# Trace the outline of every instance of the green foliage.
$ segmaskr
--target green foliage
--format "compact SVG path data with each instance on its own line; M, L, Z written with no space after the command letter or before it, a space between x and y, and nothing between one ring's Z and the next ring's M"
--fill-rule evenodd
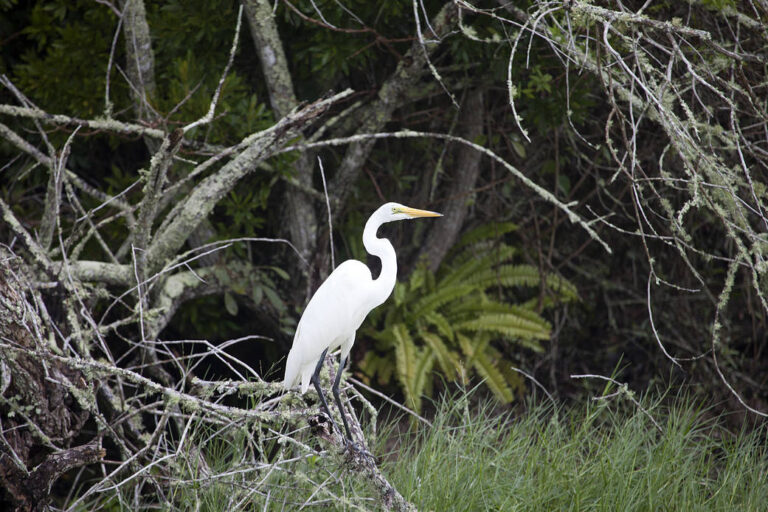
M603 511L718 510L763 511L768 495L768 454L764 443L765 429L734 434L726 429L719 420L711 420L711 411L702 411L685 399L677 399L670 408L661 406L657 400L647 398L640 400L664 429L661 435L641 410L593 402L567 409L539 405L521 413L496 415L490 402L471 406L471 395L458 394L440 401L432 426L417 433L400 434L399 443L385 435L392 455L385 470L394 486L420 510L460 511L473 510L528 510L532 511L577 510Z
M348 79L362 69L372 72L382 72L393 65L392 55L384 49L401 46L403 53L407 47L402 43L394 45L388 42L384 45L376 39L376 33L392 38L403 38L411 35L407 29L413 13L410 2L399 0L382 3L357 0L345 2L343 10L335 0L317 0L311 3L305 2L292 4L301 12L304 17L328 23L341 30L333 30L316 23L308 22L292 9L282 10L287 32L300 29L304 36L285 41L288 50L293 56L294 79L300 95L312 97L323 93L329 88L336 87L339 81ZM353 12L356 18L350 17Z
M419 412L423 395L430 396L435 362L439 373L447 380L466 382L473 372L482 377L486 386L504 403L514 400L514 391L522 389L520 377L509 369L512 363L496 345L507 347L515 345L538 352L542 351L541 340L549 339L551 326L537 311L540 302L545 307L578 298L575 289L566 279L555 276L542 276L534 266L510 263L517 251L506 244L491 244L487 238L494 232L503 234L516 228L512 223L492 226L484 226L468 233L458 244L450 261L434 275L424 264L415 269L407 282L396 283L393 300L371 313L371 323L360 334L376 340L375 349L368 351L359 365L366 378L385 386L389 384L394 374L409 407ZM515 303L507 289L538 288L543 280L548 292L545 299Z
M763 512L768 494L768 453L764 444L765 428L735 434L727 430L719 419L707 419L711 414L680 398L668 408L647 397L641 400L665 431L660 435L642 411L605 404L554 408L548 405L533 405L516 415L494 413L494 405L488 401L473 405L472 394L457 393L438 402L432 426L398 435L397 421L387 422L371 451L384 460L382 470L394 487L419 510L448 511L501 510L545 511L560 510L621 511L700 510ZM159 481L170 485L159 510L197 510L208 512L307 510L376 510L377 494L356 471L341 471L330 463L330 458L306 452L292 452L294 445L267 435L252 435L257 429L237 425L214 428L192 421L184 442L169 449L170 466ZM130 482L101 493L93 493L78 510L134 510L135 486ZM267 460L267 454L280 454Z
M29 44L22 50L21 61L13 70L12 78L20 90L43 108L52 112L87 117L92 117L102 112L104 107L104 90L106 78L106 69L113 33L117 23L116 17L110 9L102 8L84 0L73 1L40 2L32 8L27 23L22 32ZM112 83L113 93L127 98L127 88L121 79L117 84Z

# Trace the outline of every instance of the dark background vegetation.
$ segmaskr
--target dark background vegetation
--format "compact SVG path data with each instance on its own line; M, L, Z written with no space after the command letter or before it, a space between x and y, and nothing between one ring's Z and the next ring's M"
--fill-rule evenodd
M727 399L706 358L689 363L679 372L662 354L650 328L646 290L649 269L646 252L633 233L632 188L624 181L609 181L617 166L603 144L606 117L610 112L597 77L577 70L566 71L543 39L534 39L513 64L512 81L520 92L516 104L532 142L527 144L516 127L505 87L508 49L454 36L433 56L447 86L460 103L475 89L483 90L482 134L475 140L499 154L565 202L576 201L583 216L613 215L613 222L629 234L596 223L595 228L614 251L609 255L560 213L489 160L481 160L478 179L457 198L450 186L464 170L456 166L457 150L440 140L383 140L378 142L348 200L333 211L336 260L363 256L359 238L366 215L387 199L439 211L458 198L466 210L462 231L493 223L515 222L519 229L501 238L518 249L517 260L569 279L578 289L579 300L545 313L555 327L541 354L515 345L506 354L518 367L530 369L553 393L571 395L582 386L569 380L569 373L610 373L620 367L622 378L640 389L659 381L689 382L705 392ZM74 2L3 2L0 70L38 106L49 112L90 119L104 113L105 69L118 17L108 7L86 0ZM354 2L349 6L371 30L353 34L304 20L295 11L317 19L311 5L279 6L277 16L298 99L308 102L331 90L353 87L356 101L371 98L410 46L413 38L411 2ZM147 2L147 16L152 30L158 90L151 102L163 118L156 123L167 131L205 113L228 54L237 7L235 2ZM249 344L242 357L275 379L291 341L292 329L307 296L296 271L287 281L273 275L275 299L256 309L241 295L236 299L243 307L227 308L222 294L185 303L163 335L169 338L205 338L215 342L257 332L273 341ZM217 207L211 219L218 240L246 236L283 236L280 219L287 215L281 195L295 159L287 155L270 161L270 168L247 177ZM231 145L250 132L267 127L274 119L248 30L242 30L239 52L224 88L217 122L200 135L211 144ZM115 195L133 183L150 156L142 139L95 132L80 135L69 156L69 166L92 185ZM731 374L750 403L760 408L766 397L765 312L745 289L732 299L726 334ZM680 358L704 354L712 330L713 304L703 295L662 287L653 296L656 329ZM2 195L34 232L47 184L47 170L18 157L9 143L2 143ZM457 111L449 96L426 75L413 92L419 98L400 107L388 125L393 128L456 133ZM417 264L430 226L398 226L386 229L396 244L403 280ZM693 288L690 272L666 246L650 242L648 248L669 282ZM267 246L245 254L241 246L230 250L260 265L296 269L290 253ZM667 142L650 122L638 129L640 158L657 159ZM121 118L133 118L127 81L113 70L111 81L112 110ZM728 240L715 238L706 214L697 218L691 233L717 253ZM328 22L338 27L350 23L349 15L330 2L321 5ZM663 1L652 7L668 19L691 12L689 5ZM698 266L704 280L719 283L725 268L715 262ZM344 152L321 150L325 170L331 178ZM502 35L490 19L478 16L474 25L480 36ZM326 226L321 222L319 256L311 262L327 271ZM359 365L370 345L363 338L354 353L353 372L366 373ZM71 130L59 126L48 133L53 146L63 145ZM116 44L115 63L125 60L124 44ZM0 93L5 104L15 101L6 89ZM318 199L313 205L322 217L324 206ZM323 190L317 171L312 186ZM5 119L23 131L24 122ZM439 2L424 5L432 12Z
M306 158L311 171L301 200L316 214L314 243L298 247L307 264L283 244L236 243L214 254L213 266L251 265L253 278L223 280L215 291L185 301L158 335L164 340L208 340L214 345L255 333L265 337L225 349L270 381L279 381L296 323L310 293L331 270L323 184L316 160L320 157L331 189L335 261L367 258L360 239L366 217L386 200L446 213L444 220L387 226L380 232L391 239L398 253L400 290L364 324L352 353L352 376L413 408L424 408L420 397L479 383L504 402L515 403L532 391L532 383L510 368L527 370L554 396L565 399L599 394L604 382L572 379L573 374L613 375L633 389L674 386L718 404L716 411L745 411L719 374L717 366L748 406L768 411L768 365L763 255L765 184L765 30L742 24L729 12L738 10L759 21L768 15L763 3L706 0L701 2L648 2L644 16L712 33L737 56L730 58L695 36L677 41L698 68L711 61L715 85L738 103L752 97L754 110L721 107L727 101L705 87L677 93L692 104L691 118L719 133L735 132L732 116L744 115L738 132L752 152L743 157L732 147L699 138L704 153L735 173L714 184L730 187L758 213L739 224L723 213L716 199L687 210L681 229L671 221L693 195L690 163L643 104L632 113L601 75L564 59L567 38L522 36L510 69L519 124L510 103L507 75L511 48L525 14L546 5L535 2L479 2L482 13L463 11L464 30L455 24L430 56L441 80L425 68L410 84L381 131L410 130L450 134L489 148L586 220L612 252L497 162L462 145L437 138L384 138L377 141L349 187L335 180L346 155L347 145L275 155L241 180L216 206L200 243L244 237L293 238L287 221L294 213L289 195ZM120 5L85 0L32 2L0 0L0 72L39 109L82 119L113 118L171 131L205 115L229 55L239 2L179 1L145 2L152 43L156 89L148 100L156 114L141 117L130 91L123 35L116 35ZM408 1L317 1L278 2L275 15L296 96L301 105L350 87L353 93L324 114L323 122L353 106L372 104L415 42L413 3ZM276 112L248 26L244 20L237 53L223 87L214 122L184 135L212 147L229 147L253 132L268 128L288 112ZM160 141L82 128L72 144L66 166L94 188L116 196L144 176ZM0 140L0 196L29 233L39 232L51 172L7 140ZM571 28L607 67L609 56L598 48L604 24L555 2L556 17ZM654 32L654 26L615 21L616 43L630 63L642 32L668 46L671 32ZM206 151L184 145L168 174L169 183L182 179ZM30 119L0 115L0 121L43 151L46 146ZM320 137L337 137L368 132L354 110ZM193 373L208 379L236 378L226 365L209 356ZM119 218L100 229L105 242L116 251L126 239L126 224ZM417 317L408 314L420 298L435 293L459 273L452 290ZM116 356L128 351L135 324L105 336ZM52 147L60 151L73 131L72 125L42 125ZM65 200L60 211L62 233L73 230L78 213ZM21 254L22 245L8 225L1 224L0 240ZM80 259L103 259L101 246L93 239L82 248ZM669 69L676 83L689 84L690 72L679 60ZM599 3L616 12L637 12L645 2ZM665 73L664 51L652 48L645 53L651 66ZM729 287L727 276L733 262L748 252L755 260L738 268ZM749 233L754 244L742 252L733 225ZM17 105L19 98L7 86L0 91L0 104ZM121 197L132 205L141 201L143 186L135 186ZM113 39L115 43L109 90L110 104L105 104L105 86ZM417 5L432 17L444 4L427 0ZM481 313L490 307L506 315L497 325ZM459 226L452 234L437 223L450 220ZM323 123L304 129L302 137L311 138ZM97 199L82 197L86 210L98 207ZM410 359L432 370L423 378ZM92 302L95 313L104 313L107 302ZM669 108L684 120L687 112L672 103ZM739 174L740 161L752 172L748 179ZM677 365L665 355L659 344L680 361ZM196 351L195 346L177 348L179 354ZM502 14L519 25L497 22ZM481 317L484 325L463 324Z

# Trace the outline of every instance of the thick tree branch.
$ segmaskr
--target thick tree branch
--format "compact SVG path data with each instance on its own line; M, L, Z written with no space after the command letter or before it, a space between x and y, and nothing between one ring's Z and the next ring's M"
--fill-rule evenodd
M150 104L150 100L155 96L156 90L154 64L154 57L149 26L147 21L144 0L120 0L120 4L123 11L123 27L125 38L127 69L127 75L131 85L130 89L133 100L136 118L143 121L152 121L156 116Z
M447 193L448 199L440 210L444 215L443 219L431 229L424 245L426 249L424 253L429 262L429 266L432 271L436 271L448 251L454 244L460 232L468 212L468 202L480 171L481 154L469 146L463 145L454 145L455 157L452 168L452 182ZM459 135L463 138L474 142L482 134L484 114L483 95L482 89L476 89L469 93L466 101L461 110L459 120Z
M253 171L259 162L278 152L280 143L292 136L301 128L323 112L335 102L349 95L352 92L348 90L326 99L315 102L298 111L288 114L270 128L248 137L242 144L247 146L239 155L222 167L219 171L203 180L182 203L175 216L153 240L148 249L147 260L149 269L156 269L163 265L168 258L172 257L185 242L190 232L198 226L202 219L206 218L220 199L232 189L239 179Z
M106 132L120 135L142 137L163 140L168 134L163 130L133 123L128 123L112 119L85 119L59 114L52 114L33 107L22 107L0 103L0 113L14 117L33 120L39 120L44 123L73 128L81 127L93 132ZM181 144L186 148L210 154L225 152L230 148L209 144L201 141L184 139Z
M296 108L298 104L284 49L277 27L271 3L267 0L242 0L246 13L255 47L258 53L272 108L277 118L286 116L290 111ZM291 240L304 258L308 259L315 248L317 233L317 220L311 196L305 193L302 188L312 189L312 162L309 155L302 153L296 163L295 180L299 186L285 188L286 211L284 215ZM308 271L302 267L303 272Z
M390 119L402 100L424 75L424 71L429 65L428 58L437 49L438 44L415 41L410 49L399 63L395 71L383 84L374 102L360 109L356 114L362 120L356 129L356 133L373 133L381 131ZM358 178L363 165L369 156L375 142L372 138L350 144L335 177L329 187L332 192L334 203L337 207L343 203ZM455 3L451 1L444 4L430 24L438 39L445 37L454 27L458 18L458 9Z

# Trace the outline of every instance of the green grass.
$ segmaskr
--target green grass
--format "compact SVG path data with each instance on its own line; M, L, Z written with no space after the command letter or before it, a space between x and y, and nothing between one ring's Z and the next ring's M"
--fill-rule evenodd
M591 404L566 411L543 406L535 407L521 417L494 414L488 405L470 409L465 397L440 403L433 428L400 440L399 457L384 468L394 485L420 509L440 511L503 510L655 511L660 510L718 510L763 511L768 509L768 460L764 427L749 433L732 434L719 421L705 419L706 414L680 399L667 410L646 399L644 405L661 425L664 434L659 432L645 414L638 410L615 411L615 404Z
M403 495L423 511L679 511L768 511L768 441L765 426L738 432L728 431L725 419L697 407L695 399L644 398L640 401L664 431L660 433L646 414L627 401L590 402L557 408L547 404L527 407L525 413L497 413L495 402L477 400L471 395L461 393L437 403L433 427L407 431L408 420L390 421L372 451L382 459L382 472ZM209 426L190 430L189 438L205 454L205 463L189 452L179 454L162 478L168 484L161 499L145 486L143 502L161 510L237 511L286 510L379 510L377 493L345 466L285 444L280 446L267 432L255 437L250 429L212 431ZM103 494L81 510L129 510L134 490L126 484L117 495ZM310 446L322 446L306 428L296 438ZM272 466L259 465L264 455ZM406 424L406 433L396 433Z

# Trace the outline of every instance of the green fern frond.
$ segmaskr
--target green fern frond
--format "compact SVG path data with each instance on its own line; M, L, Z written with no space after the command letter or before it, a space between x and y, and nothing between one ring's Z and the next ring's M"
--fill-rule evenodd
M465 298L465 300L453 302L441 309L441 314L447 318L451 318L454 323L459 320L474 318L479 314L490 313L509 313L513 312L513 307L510 303L499 302L488 298L486 294L480 293L476 293Z
M453 326L456 331L463 330L477 332L494 332L514 339L518 339L531 349L538 351L543 351L539 343L531 343L532 339L549 339L551 327L548 322L540 317L536 318L529 316L527 311L526 314L490 314L482 315L475 319L461 322Z
M391 326L390 330L394 344L398 379L407 395L412 386L411 385L415 378L415 371L414 364L416 352L416 348L405 325L401 323Z
M438 285L439 287L450 286L458 284L463 284L464 280L476 273L486 269L491 268L510 260L514 257L517 251L514 247L510 247L505 245L485 248L473 247L463 253L452 261L451 266L441 273Z
M471 338L459 332L456 332L456 338L459 342L460 347L465 357L465 364L468 368L474 366L474 362L477 355L485 350L490 341L490 337L484 332L479 332L475 334Z
M421 298L415 302L409 313L413 318L419 318L427 313L436 311L440 306L473 292L473 287L468 285L453 286L438 288L432 293Z
M575 285L568 280L555 274L548 274L546 277L546 284L548 289L552 292L557 295L561 302L569 300L575 301L579 299L578 291Z
M461 365L455 353L448 348L440 337L432 333L426 332L421 332L420 336L435 355L442 372L450 379L461 377Z
M431 311L424 315L424 319L428 322L432 324L436 327L440 334L449 340L452 340L454 331L452 327L450 322L441 314L435 311Z
M408 289L410 292L414 292L423 286L426 282L426 276L429 272L428 267L420 265L415 268L411 274L408 285Z
M411 383L411 387L407 390L406 397L406 404L419 414L421 410L422 395L426 386L431 380L432 376L431 374L435 359L435 354L430 350L423 349L416 352L418 353L414 362L415 374L415 378Z
M485 290L493 286L518 287L539 287L541 280L541 274L535 266L522 264L520 265L503 265L495 267L486 267L482 270L467 276L464 282L468 284L474 284ZM548 274L544 279L548 290L557 295L560 301L578 300L577 288L568 280L554 274Z
M480 375L484 378L487 385L498 398L505 403L511 403L514 399L514 395L509 387L505 378L498 368L485 351L477 354L474 360L474 366Z
M362 360L356 364L363 370L363 381L367 384L371 384L372 379L375 378L377 383L383 386L388 385L392 377L394 368L390 357L382 356L378 354L375 350L368 350L365 354Z
M459 284L469 275L483 268L482 263L479 259L468 256L466 260L458 265L449 269L441 273L438 280L437 289L442 288L455 286Z
M490 344L487 349L487 354L493 361L497 361L496 366L503 376L513 393L523 393L525 390L525 384L524 379L521 374L513 370L510 362L504 357L502 353Z
M503 265L492 268L486 268L482 271L474 274L467 279L467 282L474 284L483 289L499 285L507 287L538 287L541 280L540 273L536 267L529 265L522 264L520 265Z

